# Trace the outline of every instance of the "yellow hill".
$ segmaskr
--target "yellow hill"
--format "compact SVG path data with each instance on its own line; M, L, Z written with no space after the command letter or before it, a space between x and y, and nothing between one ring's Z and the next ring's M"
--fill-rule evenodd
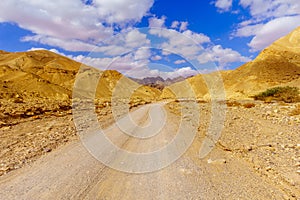
M159 90L153 88L142 86L129 79L118 72L113 70L101 71L91 67L83 65L66 57L44 50L40 50L38 51L11 53L0 50L0 98L5 99L21 98L26 100L33 99L48 99L57 101L61 100L68 101L72 98L72 94L75 80L75 78L83 79L80 88L84 88L82 94L90 92L91 83L98 83L96 94L96 98L110 100L114 89L118 81L122 78L122 82L127 89L131 85L136 85L138 89L134 92L133 96L138 96L142 99L153 100L160 94ZM81 66L81 74L80 72L76 78L76 75Z
M197 98L206 100L210 100L210 94L208 94L208 89L206 83L207 80L218 80L221 75L226 93L226 97L229 99L244 99L256 94L268 88L276 86L287 86L285 85L300 87L300 81L300 27L299 27L286 36L281 38L265 49L252 61L243 65L235 70L215 72L210 74L198 75L187 79L195 93ZM184 82L179 82L165 89L168 90L173 87L183 88ZM168 93L168 91L163 91L162 94Z

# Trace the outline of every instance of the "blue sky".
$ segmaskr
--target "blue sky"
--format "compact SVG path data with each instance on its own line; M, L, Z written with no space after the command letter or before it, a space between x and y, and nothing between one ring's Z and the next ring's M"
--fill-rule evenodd
M0 4L0 49L8 51L25 51L39 49L46 49L105 70L110 63L114 63L108 67L113 68L131 76L140 77L160 75L164 77L174 77L180 75L189 76L199 72L197 68L193 68L185 59L196 65L206 63L209 67L213 62L216 69L233 69L248 61L254 59L260 51L277 39L285 35L300 25L300 1L296 0L191 0L182 1L176 0L171 1L163 0L95 0L36 1L2 0ZM158 38L158 33L151 35L151 28L160 28L166 30L165 35ZM157 49L153 49L154 40L159 40L162 44L156 45ZM184 37L190 38L195 44L185 41ZM160 49L171 50L174 54L164 52ZM178 34L172 33L177 30ZM128 54L129 50L134 52Z

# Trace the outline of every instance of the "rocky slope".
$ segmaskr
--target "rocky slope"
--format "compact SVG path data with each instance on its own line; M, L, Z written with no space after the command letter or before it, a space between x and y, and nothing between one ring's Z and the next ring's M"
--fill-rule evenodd
M92 94L95 99L95 111L103 128L114 122L110 103L114 90L117 85L121 85L116 96L121 98L124 96L128 98L129 107L133 107L153 101L160 95L160 90L149 87L140 85L129 79L118 72L110 70L106 71L100 71L49 51L42 50L36 51L12 53L0 51L0 153L0 176L9 171L19 168L25 164L35 160L41 155L51 151L56 148L64 144L77 138L72 118L72 102L75 79L82 79L79 92L83 97L89 93L93 83L97 84L96 94Z
M76 76L79 69L81 69L81 73L76 77L85 79L83 89L88 91L92 80L99 80L95 97L101 102L110 101L114 88L119 80L122 78L122 84L127 85L134 85L137 90L133 93L132 98L135 99L138 97L140 101L148 102L154 100L159 94L159 90L139 85L116 71L105 71L103 72L91 67L83 65L66 57L54 53L49 51L41 50L36 51L12 53L1 51L0 54L0 98L2 106L0 108L2 114L1 118L10 116L14 117L26 115L42 114L46 112L64 110L70 109L73 89ZM127 92L126 90L121 92Z

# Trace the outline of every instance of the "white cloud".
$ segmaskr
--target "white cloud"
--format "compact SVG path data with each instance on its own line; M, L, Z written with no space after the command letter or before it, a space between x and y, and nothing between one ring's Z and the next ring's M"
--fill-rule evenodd
M179 27L180 23L179 21L173 21L171 25L171 28L176 29Z
M250 12L251 15L255 18L257 18L263 20L267 18L281 17L285 16L298 15L300 12L300 2L297 0L240 0L240 5L245 8L249 8Z
M101 52L105 55L110 57L111 56L116 56L124 54L142 47L149 47L150 45L150 40L148 39L146 34L140 32L139 30L135 29L129 29L125 31L122 31L122 33L116 35L108 40L105 41L98 46L94 46L91 50L94 52ZM89 45L88 47L87 45L87 51L88 49Z
M136 49L138 50L134 52L134 60L137 61L148 61L151 56L151 52L149 48L139 48L141 49Z
M245 25L247 26L242 26L237 30L236 31L233 35L239 37L246 37L253 36L260 30L265 26L262 24L247 25L249 24Z
M154 77L159 76L165 79L170 78L175 78L180 76L187 77L195 75L199 73L198 71L193 69L190 67L185 67L177 69L167 72L160 71L156 69L142 68L137 69L133 70L127 72L126 75L130 77L141 78L150 77Z
M210 42L210 38L207 36L201 33L196 33L189 30L187 30L182 33L182 34L187 37L192 39L197 43L199 44L208 43Z
M165 24L166 18L167 17L163 16L160 18L155 17L149 18L148 23L149 21L149 27L152 28L161 28L165 27Z
M264 49L276 40L283 36L287 34L300 25L300 0L240 0L239 5L245 9L249 9L251 17L250 19L247 19L241 22L236 29L233 34L234 37L253 37L248 45L251 47L250 51L258 51Z
M187 63L186 62L185 60L184 60L177 60L173 63L178 65L179 64Z
M179 30L182 31L186 31L187 30L188 22L181 22L181 24Z
M171 52L177 54L178 54L188 59L194 59L198 56L200 52L204 50L202 44L210 42L210 38L207 36L201 33L196 33L189 30L185 31L182 33L180 33L176 31L171 30L167 31L163 29L150 29L149 33L166 39L166 41L161 43L156 48L164 49L166 51L162 53L170 54L167 52Z
M275 18L277 19L272 20L265 24L259 29L255 32L255 35L248 45L251 47L252 51L258 51L268 46L276 40L281 37L286 35L298 26L300 25L300 14L299 16L287 17Z
M31 48L26 51L33 51L44 50L48 50L44 48L39 48L38 46L38 48L34 47Z
M229 63L238 62L246 62L250 61L250 59L241 55L240 53L229 48L224 48L220 45L213 45L211 42L209 37L203 34L199 33L195 33L189 30L184 31L183 33L179 33L175 31L154 30L150 30L150 33L167 39L167 41L161 44L160 48L164 49L163 55L167 55L171 52L179 55L187 59L192 62L196 60L201 64L212 62L217 62L219 66L223 67L228 65ZM205 43L209 43L211 47L209 48L204 48L201 44ZM178 63L182 61L177 61ZM197 63L192 63L196 65Z
M171 78L174 78L180 76L187 77L192 76L200 73L198 71L193 69L190 67L184 67L182 68L177 69L172 73ZM171 74L169 71L169 75Z
M132 48L136 48L146 46L150 44L150 40L147 39L147 35L140 32L136 29L134 29L132 30L126 34L125 39L125 43L126 47Z
M153 5L154 1L152 0L138 0L140 1L132 0L93 0L93 4L95 5L97 13L103 18L101 19L106 19L107 22L112 23L121 23L131 21L137 21L141 20L144 15L148 12L149 8Z
M187 21L180 21L182 22L177 21L173 21L170 28L180 31L180 32L185 31L186 31L189 24Z
M26 1L12 0L2 0L0 3L1 10L0 15L0 22L14 22L20 27L30 31L34 33L36 37L32 36L25 38L26 42L31 39L34 41L39 40L47 44L56 46L59 45L58 41L64 41L62 48L69 48L73 45L69 43L75 43L76 49L86 49L87 46L80 48L79 45L83 44L76 41L79 41L93 45L94 45L106 39L114 34L113 30L114 26L120 27L124 27L132 23L139 22L142 17L146 15L153 4L153 0L94 0L92 5L86 5L80 0L66 0L62 1L58 0L48 1L38 1L30 0Z
M232 0L218 0L214 2L214 4L218 9L220 12L228 11L232 6Z
M40 35L36 35L32 36L25 36L20 40L25 42L28 41L32 41L48 45L62 48L69 51L90 51L94 50L97 46L84 42L74 39L62 39L48 36Z
M156 55L152 57L151 56L151 60L157 61L162 59L162 57L158 55Z
M80 55L71 58L79 62L81 62L91 66L94 66L102 70L112 69L117 70L127 76L131 77L140 78L160 76L164 78L164 79L169 78L174 78L180 76L186 77L198 74L199 72L195 70L190 67L186 67L175 69L172 71L166 72L155 69L151 69L148 67L149 63L147 60L139 61L134 60L134 55L128 54L127 56L114 58L96 58L88 57ZM173 68L168 68L171 69Z
M226 66L230 63L237 62L246 62L250 61L250 59L241 55L240 53L229 48L225 48L225 49L221 46L219 45L215 45L217 46L214 46L210 49L207 50L199 56L198 57L198 61L201 63L213 62L217 62L219 67L221 67L221 68Z

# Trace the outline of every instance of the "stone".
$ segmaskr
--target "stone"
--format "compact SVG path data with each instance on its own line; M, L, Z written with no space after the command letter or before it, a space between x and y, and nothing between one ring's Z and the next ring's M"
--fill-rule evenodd
M209 159L207 160L208 164L224 164L228 162L224 159L217 159L215 160Z

